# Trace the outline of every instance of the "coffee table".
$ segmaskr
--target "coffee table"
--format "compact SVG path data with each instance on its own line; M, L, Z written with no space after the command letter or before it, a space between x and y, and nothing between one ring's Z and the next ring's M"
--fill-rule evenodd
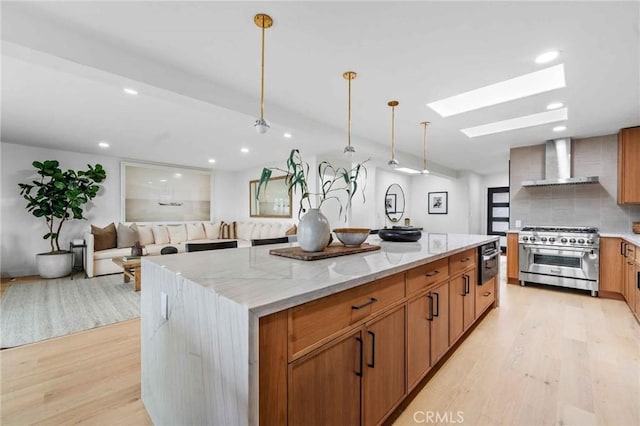
M140 257L123 256L125 257L120 257L112 258L112 261L123 269L124 277L124 282L127 283L132 279L134 280L134 287L135 291L140 291L141 287L141 261Z

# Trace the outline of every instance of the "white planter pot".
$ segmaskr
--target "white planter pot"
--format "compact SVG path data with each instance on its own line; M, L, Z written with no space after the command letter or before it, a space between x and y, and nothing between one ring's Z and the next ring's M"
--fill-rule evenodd
M298 225L297 232L297 240L301 249L306 252L318 252L323 250L328 245L330 236L330 226L327 218L321 213L319 209L310 209L301 219Z
M72 259L73 253L67 252L53 254L47 253L36 254L36 262L39 275L43 278L56 278L65 276L70 274L72 266Z

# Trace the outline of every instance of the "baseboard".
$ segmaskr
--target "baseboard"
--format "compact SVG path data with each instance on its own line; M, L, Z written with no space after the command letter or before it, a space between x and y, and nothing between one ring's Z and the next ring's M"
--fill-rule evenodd
M624 298L622 294L617 292L603 291L598 291L598 297L603 298L618 300L624 301Z

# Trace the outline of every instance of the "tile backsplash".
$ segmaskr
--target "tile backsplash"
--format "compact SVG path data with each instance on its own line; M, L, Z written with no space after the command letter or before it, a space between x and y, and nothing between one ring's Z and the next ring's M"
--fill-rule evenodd
M599 176L599 183L593 184L534 187L521 187L522 180L544 179L545 144L514 148L510 152L510 228L515 228L515 220L521 220L523 226L530 225L595 226L603 232L631 233L632 221L640 221L640 205L630 206L617 205L617 134L580 139L573 139L572 168L574 177L589 176Z

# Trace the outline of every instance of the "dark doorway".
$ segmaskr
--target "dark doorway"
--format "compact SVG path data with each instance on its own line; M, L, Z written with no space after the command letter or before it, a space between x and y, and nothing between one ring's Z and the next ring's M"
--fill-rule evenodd
M500 245L502 252L506 252L506 233L509 227L509 187L495 187L491 188L488 188L487 217L487 235L500 235Z

